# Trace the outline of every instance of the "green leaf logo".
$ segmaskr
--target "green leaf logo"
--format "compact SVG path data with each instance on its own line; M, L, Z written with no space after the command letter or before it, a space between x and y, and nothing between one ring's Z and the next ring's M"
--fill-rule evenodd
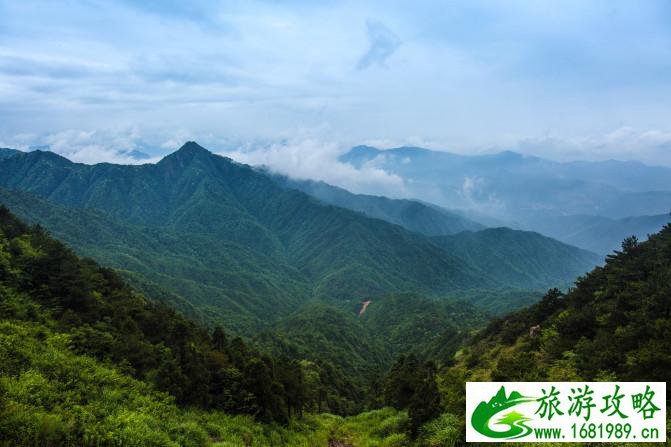
M482 401L476 408L471 417L471 423L474 429L484 436L497 439L515 439L527 436L533 430L524 423L533 420L514 410L501 416L495 423L497 425L509 426L507 431L496 431L491 429L489 425L491 420L501 413L519 404L536 401L536 398L522 396L518 391L512 391L510 396L506 396L505 388L502 386L494 397L488 402Z

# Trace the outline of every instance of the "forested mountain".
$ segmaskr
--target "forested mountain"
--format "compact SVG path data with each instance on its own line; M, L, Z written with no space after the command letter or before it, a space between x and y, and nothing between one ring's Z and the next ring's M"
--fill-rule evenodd
M414 353L426 358L450 358L477 328L482 328L488 317L474 306L462 301L429 299L416 294L405 293L375 296L363 303L356 303L355 308L337 308L329 304L317 302L309 303L294 314L281 320L254 338L254 342L265 350L281 357L295 358L319 362L322 376L329 377L329 382L338 385L331 394L342 396L340 401L331 403L348 414L360 407L360 403L372 393L370 389L391 365L393 360L401 354Z
M340 396L331 400L330 407L336 412L350 414L363 409L362 404L366 398L371 383L385 372L393 358L386 345L384 339L369 331L352 312L347 312L326 304L317 302L309 303L294 314L281 320L254 338L254 342L264 350L280 357L303 359L306 369L318 368L328 385L336 390L329 394Z
M353 298L395 290L415 290L435 295L479 285L494 287L498 284L479 271L434 245L427 239L396 226L346 210L322 204L301 192L280 187L273 180L249 167L212 154L194 143L188 143L183 148L154 165L130 166L103 164L91 166L73 163L52 153L39 151L18 154L0 162L0 184L6 188L24 190L68 208L67 213L42 210L44 202L14 198L10 206L22 217L33 217L84 254L92 256L113 267L126 269L181 296L200 308L226 315L238 312L249 319L247 326L258 325L261 318L280 316L311 297L332 298ZM75 223L80 219L92 227L88 228ZM86 247L81 240L92 242Z
M645 240L649 234L653 234L659 231L669 220L669 213L649 216L636 216L617 219L612 219L601 216L587 215L555 216L541 216L531 217L526 220L526 225L546 235L564 242L599 254L606 255L619 248L621 241L630 236L634 235L640 240Z
M591 380L606 377L627 381L655 380L664 382L671 374L671 281L671 225L666 225L661 232L652 236L648 241L640 243L634 238L625 239L621 251L608 256L605 267L598 267L577 282L576 287L566 294L553 289L538 303L526 309L491 323L464 355L463 361L474 376L489 377L495 380L568 380L572 378ZM530 334L530 327L540 325L540 332L537 337Z
M404 227L409 230L431 236L449 235L468 230L476 230L485 229L484 225L469 219L458 213L412 200L392 199L385 197L352 193L344 189L321 182L309 180L298 180L276 174L272 177L286 187L300 190L326 203L360 212L370 217L381 219Z
M19 153L21 152L13 149L5 148L0 148L0 159L2 159L10 157Z
M240 246L186 231L174 231L129 224L97 210L68 207L45 200L32 194L18 191L11 192L0 189L0 201L28 221L42 224L56 236L73 247L80 253L118 270L132 283L153 298L165 302L196 319L213 326L218 322L238 332L244 332L259 325L259 315L281 316L299 305L307 294L303 276L290 267L278 265L253 253L251 255Z
M121 271L127 280L153 298L161 299L207 324L222 324L237 333L248 334L295 311L311 298L361 301L367 297L391 292L414 291L434 298L472 289L561 285L595 264L574 249L560 250L552 261L563 267L554 277L539 269L544 276L536 278L523 275L492 275L466 258L439 247L430 239L381 220L368 218L363 214L324 204L301 192L281 186L262 172L213 154L194 143L189 143L157 164L130 166L107 164L89 165L77 164L50 152L19 153L0 161L0 199L22 218L40 223L80 253ZM538 257L536 261L549 269L548 258ZM518 233L523 240L527 233ZM500 247L502 257L506 247Z
M446 365L434 374L440 393L440 408L436 409L424 384L433 369L432 365L423 363L415 356L401 356L383 380L379 396L380 403L411 411L414 405L416 417L422 419L426 417L415 402L420 399L436 418L424 427L433 427L434 433L447 445L458 445L464 438L465 381L667 381L671 374L671 244L671 225L667 225L658 233L642 244L634 238L625 239L621 251L608 256L606 264L593 270L578 281L575 287L565 294L556 289L550 290L540 302L508 316L496 319L472 338Z
M513 286L529 289L547 288L548 284L567 286L571 284L575 278L587 271L589 267L598 264L601 259L593 253L573 247L537 233L512 230L508 228L493 228L475 232L465 232L454 235L431 238L438 246L466 260L500 281Z
M78 258L67 247L51 238L41 226L28 227L0 206L0 444L28 446L190 446L263 446L330 445L340 438L370 443L405 442L408 419L406 413L385 409L346 419L331 414L317 415L303 412L341 412L342 396L331 391L350 385L316 363L268 357L247 345L239 338L230 338L218 327L209 333L166 307L152 303L126 285L115 272L90 260Z
M370 408L387 405L397 408L377 410L346 419L330 416L307 416L286 426L263 425L232 413L252 414L260 421L286 421L290 414L299 419L301 409L348 411L347 395L337 392L350 384L336 370L313 362L274 358L260 353L220 330L207 332L172 311L145 299L126 285L113 271L76 257L68 248L50 238L41 227L28 228L2 207L0 217L0 441L21 445L139 444L144 445L209 445L220 441L235 445L327 445L347 439L352 445L449 446L463 438L463 388L465 380L665 380L671 372L671 225L641 244L633 238L624 241L621 252L608 257L606 265L589 272L567 295L553 289L536 305L494 322L479 333L442 369L411 354L400 355L387 374L367 389ZM429 302L409 294L374 298L357 322L349 315L318 303L296 314L283 328L287 333L297 326L330 325L343 343L354 343L368 331L380 331L397 352L422 344L420 340L440 327L450 327L450 321L476 321L478 317L446 302ZM379 348L369 341L360 352L383 363ZM378 322L394 318L394 324L378 326ZM538 333L530 334L532 325L541 327ZM321 316L303 321L306 314ZM334 330L345 324L344 333ZM406 326L419 333L401 330Z
M668 213L671 206L671 168L647 166L641 163L613 161L561 163L507 151L494 154L467 156L412 147L405 147L383 150L359 145L342 156L341 160L356 166L370 163L404 179L406 187L414 197L451 208L475 209L503 219L525 223L526 217L541 213L551 216L585 214L617 218Z
M17 381L3 386L19 386L27 380L59 380L58 363L43 373L50 377L30 376L30 362L41 362L45 360L31 351L19 356L13 355L12 339L22 333L38 338L57 337L57 333L64 334L61 341L53 340L55 349L62 350L64 346L76 354L83 354L118 366L123 372L170 394L181 404L256 415L265 421L286 421L293 411L300 411L303 390L291 391L293 387L301 386L301 366L295 362L275 360L254 351L238 338L230 340L220 328L215 329L211 334L168 308L150 302L127 286L116 273L89 260L79 258L65 246L52 238L39 226L29 228L17 219L4 207L0 207L0 311L3 341L0 347L2 377L15 377ZM2 411L6 413L21 408L21 403L3 401ZM52 402L58 413L67 402ZM58 400L64 396L47 396Z
M475 328L479 328L487 321L487 317L474 306L464 301L450 300L433 300L414 294L406 293L372 297L365 310L359 317L363 326L368 330L372 337L380 340L393 358L405 353L420 353L439 339L443 350L453 355Z

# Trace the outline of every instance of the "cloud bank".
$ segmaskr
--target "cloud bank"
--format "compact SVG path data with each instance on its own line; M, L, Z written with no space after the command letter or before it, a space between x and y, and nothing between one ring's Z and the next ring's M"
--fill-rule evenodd
M337 144L325 142L314 139L308 139L297 141L291 141L259 147L230 151L219 151L221 155L227 156L239 162L257 166L264 166L275 172L299 179L308 179L321 181L344 188L352 192L382 195L393 197L407 197L407 192L403 179L372 165L364 166L360 169L339 161L338 157L346 150Z

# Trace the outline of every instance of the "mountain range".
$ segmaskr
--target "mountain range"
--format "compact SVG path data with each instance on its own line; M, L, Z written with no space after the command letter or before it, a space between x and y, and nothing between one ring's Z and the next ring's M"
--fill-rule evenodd
M671 367L669 345L669 225L643 244L631 237L601 265L582 275L599 257L534 232L497 227L428 235L408 228L414 220L391 221L408 202L389 200L379 217L346 208L348 200L374 208L381 198L346 197L342 207L327 204L259 170L233 162L190 143L155 166L79 165L51 153L0 151L0 201L35 226L26 225L0 205L0 426L0 438L16 445L121 445L251 445L457 445L462 441L465 380L665 380ZM577 275L583 276L566 293L553 288L536 304L490 322L482 302L501 313L536 298L532 289L566 284ZM48 233L105 265L78 256ZM220 324L247 337L247 342L220 328Z
M131 281L156 286L174 302L187 303L207 319L219 322L236 331L246 331L291 313L311 298L361 301L369 295L411 290L435 297L476 288L548 286L567 282L599 261L596 257L567 246L571 256L565 258L567 269L554 277L505 281L468 260L436 245L431 239L382 220L323 203L299 191L279 185L274 179L252 168L213 154L192 142L155 164L128 166L103 163L95 165L77 164L48 151L19 152L0 160L0 187L4 188L3 201L20 216L42 224L81 253L125 272ZM545 243L550 240L535 238L535 243Z
M431 202L455 208L476 208L496 216L517 220L536 214L568 215L579 214L600 215L611 218L622 218L637 215L654 215L668 212L671 207L671 168L647 166L638 162L623 162L617 161L561 163L508 151L489 155L467 156L412 147L405 147L383 150L367 146L358 146L341 156L340 160L355 166L370 164L406 179L415 196Z
M357 146L341 156L340 161L359 167L369 164L402 178L411 197L449 207L480 212L480 216L489 216L503 221L494 225L535 231L573 245L604 255L618 248L624 238L634 234L642 240L649 234L660 230L671 208L671 168L645 165L639 162L610 160L594 162L578 161L562 163L508 151L494 154L467 156L413 147L405 147L383 150L367 146Z

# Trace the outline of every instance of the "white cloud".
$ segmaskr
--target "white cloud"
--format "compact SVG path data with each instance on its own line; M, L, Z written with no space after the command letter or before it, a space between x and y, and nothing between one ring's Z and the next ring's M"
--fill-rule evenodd
M671 115L670 53L667 2L589 2L570 0L550 6L518 1L508 2L374 1L282 2L258 1L136 2L0 0L0 120L6 133L54 133L69 129L125 128L138 124L190 129L197 141L207 132L240 140L277 139L286 128L328 125L338 133L358 142L368 139L407 142L419 146L460 151L515 144L520 136L539 135L547 129L564 139L578 138L582 133L624 125L641 128L661 128ZM177 143L164 136L156 145L174 149ZM640 135L647 145L666 135Z
M139 164L159 161L160 157L146 157L140 155L145 153L146 146L137 130L113 131L90 131L72 129L59 132L40 135L28 134L19 134L3 140L0 144L2 146L24 150L38 149L49 150L65 157L72 161L80 163L91 164L104 162L120 164Z
M515 149L526 154L544 157L560 161L586 160L591 161L611 159L624 160L636 160L653 165L662 165L671 166L671 132L657 129L642 130L624 126L603 134L569 138L548 136L535 138L527 138L519 141Z
M307 179L320 180L333 185L339 186L356 193L364 193L385 195L393 197L406 197L407 193L403 179L372 165L365 165L360 170L348 164L338 162L338 156L348 149L342 147L335 143L321 141L317 139L302 139L246 149L220 152L221 155L227 156L239 162L257 166L265 166L274 171L298 179Z
M474 177L466 176L463 182L460 190L460 194L467 204L465 208L482 212L495 214L505 208L505 204L492 193L487 187L487 183L485 179L480 177Z

